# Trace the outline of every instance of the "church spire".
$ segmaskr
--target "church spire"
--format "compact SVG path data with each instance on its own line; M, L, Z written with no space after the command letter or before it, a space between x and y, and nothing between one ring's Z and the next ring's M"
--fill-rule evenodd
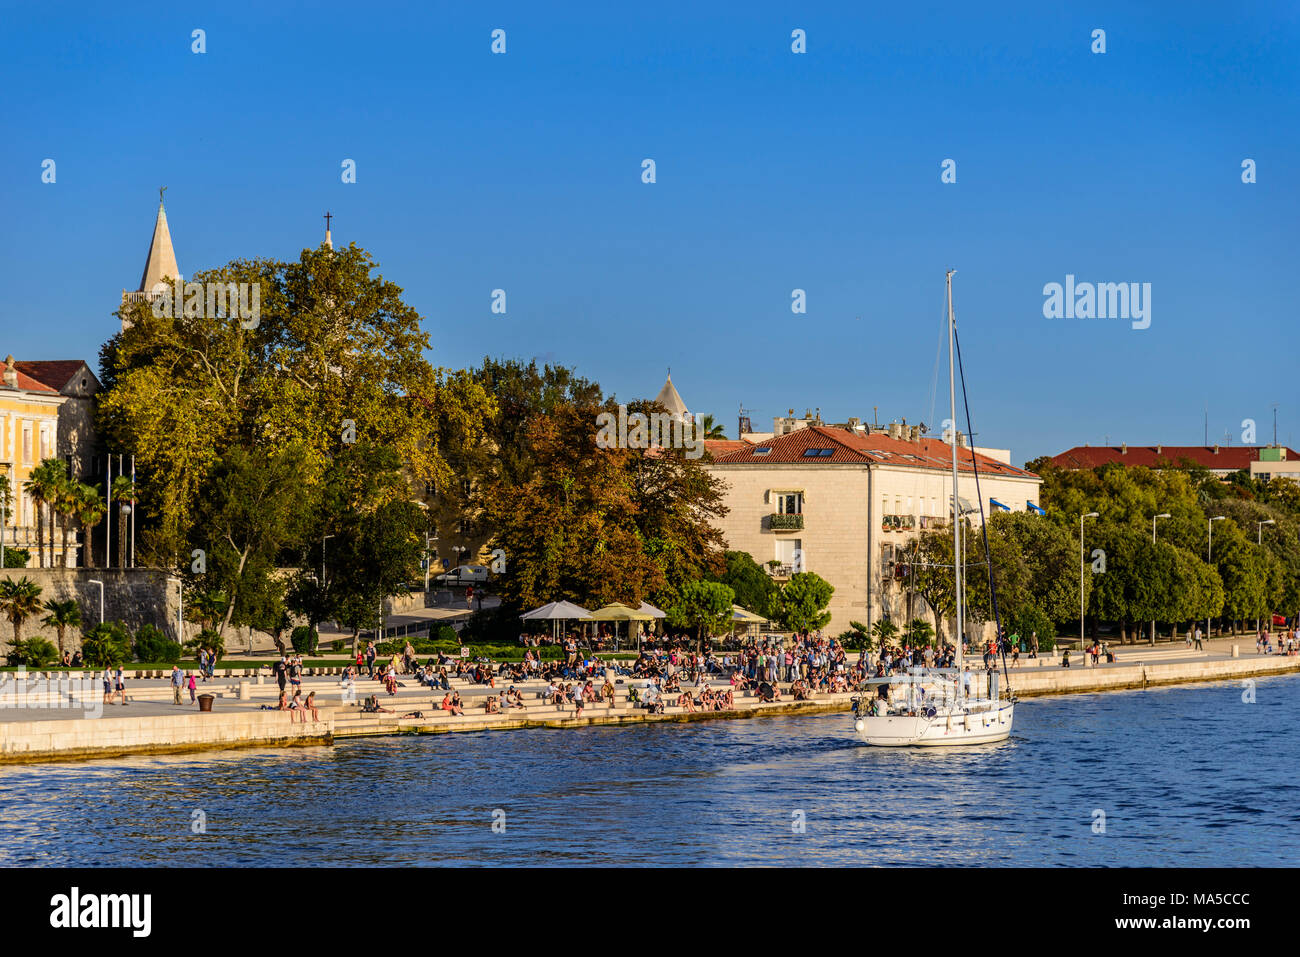
M150 293L167 277L177 280L182 279L174 252L163 202L163 193L167 187L163 187L159 189L160 199L154 230L139 289L140 293Z
M333 218L331 213L327 211L323 218L326 220L325 243L332 251L333 247L330 225L331 219Z

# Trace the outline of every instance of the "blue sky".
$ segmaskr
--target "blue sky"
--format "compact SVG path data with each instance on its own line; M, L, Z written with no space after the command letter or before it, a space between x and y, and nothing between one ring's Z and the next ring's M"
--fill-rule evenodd
M102 4L60 12L5 2L0 47L1 351L23 358L96 358L121 292L139 282L161 185L167 185L167 213L184 274L246 256L292 257L322 239L324 211L334 212L334 240L365 246L424 318L435 365L462 368L491 353L571 364L621 399L653 396L668 369L691 410L715 413L732 435L742 402L761 429L788 408L819 408L829 421L855 415L938 424L947 389L932 390L943 312L943 271L952 266L978 444L1012 448L1015 462L1083 443L1199 444L1208 402L1211 440L1241 444L1241 420L1253 417L1267 442L1276 401L1281 442L1300 441L1296 260L1300 213L1300 12L1294 3L1186 4L987 5L748 3L405 5L319 3ZM1151 282L1151 328L1135 331L1126 320L1044 319L1042 287L1071 275L1088 282ZM490 313L494 288L507 290L507 315ZM807 290L807 314L791 313L792 289ZM1256 160L1258 183L1241 183L1242 159ZM956 160L957 183L940 183L941 162ZM657 183L641 183L642 159L655 159ZM489 51L494 28L506 30L506 54ZM806 30L807 53L790 52L793 29ZM57 161L57 183L41 183L43 159ZM357 183L341 183L340 163L356 160ZM206 30L207 53L191 53L193 29ZM1106 53L1090 52L1095 28L1106 30Z

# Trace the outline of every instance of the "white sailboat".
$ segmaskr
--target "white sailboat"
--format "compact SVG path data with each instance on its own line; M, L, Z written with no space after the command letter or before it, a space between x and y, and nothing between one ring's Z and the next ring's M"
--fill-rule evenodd
M947 311L950 365L950 396L953 494L952 501L956 611L955 669L913 668L908 674L870 680L863 685L866 689L853 699L854 727L859 738L868 745L890 747L975 745L1002 741L1010 735L1013 725L1015 701L1009 686L1003 699L996 670L979 677L982 688L974 687L975 678L963 664L965 593L961 511L958 489L958 473L955 359L955 330L950 269L947 274ZM978 500L978 469L974 473Z

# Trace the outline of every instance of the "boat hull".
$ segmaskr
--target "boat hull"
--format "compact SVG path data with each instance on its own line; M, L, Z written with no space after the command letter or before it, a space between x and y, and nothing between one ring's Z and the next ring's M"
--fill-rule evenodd
M1014 717L1014 702L999 702L996 706L971 712L941 713L934 717L895 715L859 717L855 722L855 731L862 742L868 745L882 747L942 747L987 744L1005 740L1011 733Z

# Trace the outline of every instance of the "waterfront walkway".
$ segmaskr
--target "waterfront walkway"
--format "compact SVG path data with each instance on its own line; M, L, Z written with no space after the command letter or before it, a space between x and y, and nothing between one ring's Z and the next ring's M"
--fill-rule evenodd
M734 710L690 712L676 704L677 694L666 694L664 714L654 714L629 702L628 690L643 687L643 679L619 677L614 702L588 703L579 717L572 704L558 706L543 699L544 680L516 682L525 704L490 715L484 706L490 694L500 698L511 682L498 680L494 688L453 678L450 685L462 698L465 714L455 716L438 708L444 693L420 685L411 677L404 677L396 695L388 695L380 682L361 678L350 695L340 684L337 669L310 669L303 681L303 697L315 690L320 721L265 708L274 706L280 692L267 667L223 673L198 690L216 696L212 713L199 713L185 693L182 705L175 705L166 670L127 680L128 705L104 704L97 674L84 671L85 683L68 683L66 673L29 674L21 701L17 701L12 673L5 675L7 694L0 693L0 763L255 745L327 744L341 738L410 733L445 733L533 727L555 728L844 711L850 706L851 693L817 693L808 701L794 702L785 683L781 683L782 701L763 703L751 692L736 692ZM1081 653L1071 653L1072 668L1061 668L1059 655L1022 660L1009 674L1017 697L1130 689L1191 682L1242 679L1300 671L1300 657L1257 655L1252 642L1229 639L1212 642L1204 652L1190 651L1182 644L1121 646L1115 663L1092 666ZM390 713L366 714L360 704L373 693ZM723 678L710 682L719 689L731 687ZM979 674L980 661L976 658L972 672Z

